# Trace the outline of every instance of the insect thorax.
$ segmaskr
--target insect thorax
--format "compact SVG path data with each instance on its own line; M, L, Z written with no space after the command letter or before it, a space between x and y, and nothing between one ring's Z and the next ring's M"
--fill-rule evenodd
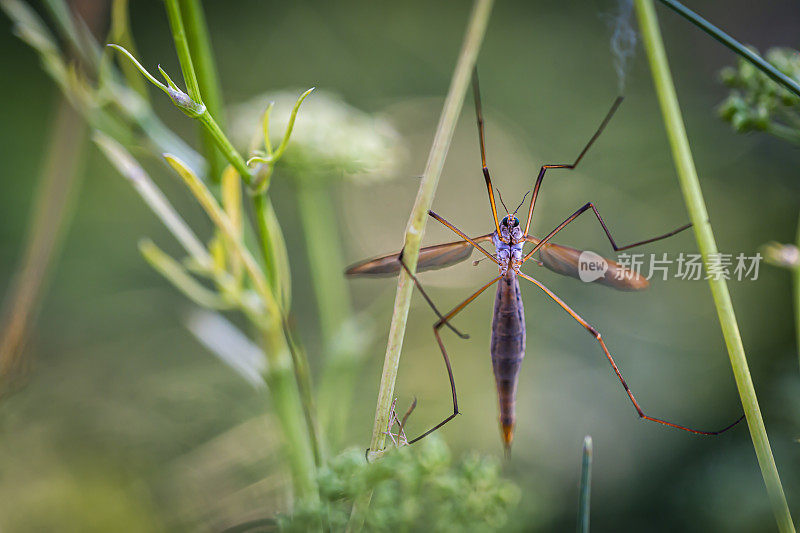
M515 271L521 263L522 259L522 250L524 242L522 238L522 232L516 219L512 219L518 224L509 226L507 221L509 217L505 217L500 225L500 235L495 231L492 237L492 240L496 250L496 255L499 265L500 272L506 272L510 265Z

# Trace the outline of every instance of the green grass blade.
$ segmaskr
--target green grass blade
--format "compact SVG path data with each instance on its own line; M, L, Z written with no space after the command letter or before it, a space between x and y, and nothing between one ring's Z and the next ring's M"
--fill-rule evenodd
M177 0L166 0L165 4L179 62L187 89L189 95L196 103L204 103L201 94L197 77L189 47L181 11L179 6Z
M191 275L182 264L161 250L149 238L139 242L139 249L142 255L149 264L189 299L201 307L217 310L227 310L233 308L234 302L230 301L219 294L206 288Z
M199 265L209 270L212 266L212 260L208 252L198 238L145 171L124 147L110 137L99 131L95 131L93 139L109 161L132 185L145 202L195 261Z
M718 252L693 160L657 20L652 0L634 0L644 42L648 57L683 195L704 264L709 265L711 257ZM749 370L738 326L726 281L720 276L717 280L713 277L708 280L731 362L735 379L764 481L780 531L793 532L794 528L768 439Z
M796 348L798 353L798 357L800 358L800 266L796 266L792 269L794 300L795 323L797 344ZM798 223L796 246L800 251L800 219Z
M201 0L179 0L180 11L182 15L187 42L196 72L199 89L209 113L214 117L222 129L225 130L225 120L221 90L217 71L205 16ZM203 149L210 167L210 175L213 181L218 180L225 166L225 161L212 136L208 131L201 129Z
M593 455L593 444L591 436L586 435L583 445L582 466L580 484L579 508L577 533L589 533L590 517L591 476Z
M441 115L419 189L407 226L404 243L404 258L410 270L415 271L421 242L434 196L454 131L470 82L472 73L492 8L493 0L477 0L475 4L459 57ZM379 454L384 447L386 436L384 432L389 419L391 405L413 287L413 282L405 271L400 272L381 382L371 444L372 455Z
M483 39L493 5L493 0L476 0L468 24L466 33L437 128L427 163L406 230L404 246L406 264L413 272L416 268L421 241L428 215L460 112L470 83L472 73ZM370 447L372 458L378 458L384 447L386 437L384 433L389 417L412 292L415 284L404 270L399 276L393 313L379 391ZM347 532L358 531L362 528L371 497L370 492L355 501Z

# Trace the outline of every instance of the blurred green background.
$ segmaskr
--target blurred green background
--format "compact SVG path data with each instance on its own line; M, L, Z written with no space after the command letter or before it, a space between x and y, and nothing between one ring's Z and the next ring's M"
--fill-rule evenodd
M198 344L183 325L191 305L141 259L135 242L146 235L171 251L172 240L120 175L91 147L71 227L25 355L31 366L27 381L0 401L0 527L5 531L218 530L236 518L268 515L287 506L281 488L286 481L269 428L267 395L252 388ZM513 525L527 531L573 530L583 435L594 437L592 525L595 530L767 531L775 528L746 426L716 438L698 437L639 421L596 343L533 286L523 286L528 328L527 354L520 380L514 453L504 470L524 491ZM348 262L398 249L469 12L468 2L238 2L207 2L206 9L226 103L237 103L267 91L315 86L338 94L355 107L387 116L403 136L407 157L395 180L370 185L342 184L331 198L340 216L344 254ZM609 46L611 2L506 2L496 5L479 60L491 174L509 205L531 188L540 164L573 161L618 92ZM646 413L695 427L716 429L739 417L741 411L708 286L704 281L656 281L646 293L617 293L535 269L528 269L599 329ZM658 8L666 45L717 241L723 252L752 254L767 240L793 241L800 195L796 148L766 135L737 135L716 117L715 106L727 95L715 73L735 57L676 15ZM587 201L594 201L620 244L668 231L687 220L646 62L639 48L627 80L624 105L577 171L551 171L538 201L535 228L541 235ZM763 265L757 281L730 283L755 386L791 509L798 509L800 390L788 272ZM8 19L0 18L2 192L0 196L0 278L10 280L21 251L46 141L59 96L30 49L11 35ZM457 455L471 449L502 456L488 347L493 293L487 290L455 323L473 337L466 342L446 333L463 414L440 432ZM430 327L435 317L418 296L411 312L397 387L400 406L419 398L409 431L412 435L441 419L451 408L446 375ZM471 235L491 230L472 110L468 104L461 117L433 208ZM368 310L378 332L356 390L345 434L348 444L367 447L394 292L393 280L357 280L350 283L358 310ZM695 1L690 6L744 42L760 47L798 46L799 9L790 1L736 2ZM292 188L276 174L271 194L289 246L294 285L294 313L314 366L319 343L313 298ZM132 26L143 64L179 72L162 3L132 4ZM466 263L421 277L442 309L453 306L493 274L489 263ZM211 224L171 173L152 163L152 175L202 236ZM587 215L559 235L559 242L612 255L600 226ZM194 143L195 126L161 97L154 102L164 121ZM689 232L643 250L673 254L697 251ZM447 230L430 223L425 242L452 240Z

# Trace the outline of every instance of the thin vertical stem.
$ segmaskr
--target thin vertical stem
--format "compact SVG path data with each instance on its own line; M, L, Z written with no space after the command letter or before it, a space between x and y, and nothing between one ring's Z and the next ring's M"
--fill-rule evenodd
M196 118L203 124L225 157L237 171L248 186L252 181L252 176L253 172L248 168L244 159L228 139L220 127L211 115L207 109Z
M792 271L794 296L794 300L797 342L796 348L798 352L798 356L800 361L800 265L795 265ZM798 224L796 244L797 249L800 250L800 218L799 216Z
M296 381L296 376L291 359L291 348L288 344L282 325L271 319L268 325L262 330L264 350L268 360L268 368L265 377L273 403L272 407L280 422L283 433L286 455L291 467L295 496L307 502L317 502L319 497L316 479L315 450L309 438L308 429L304 425L298 414L303 411L303 404Z
M188 46L196 72L199 89L209 113L214 117L222 129L225 129L224 113L218 75L214 58L203 8L200 0L179 0L180 9L184 24ZM224 161L211 134L201 129L201 135L204 151L209 164L209 174L213 181L219 181L224 165Z
M430 209L455 128L470 82L472 73L488 22L494 0L476 0L459 57L445 102L419 189L407 226L404 243L404 258L409 269L415 272L421 242ZM370 449L377 455L383 450L386 436L383 432L389 420L391 405L414 282L405 271L401 271L399 276L393 313L379 393Z
M577 533L588 533L590 525L590 506L591 484L591 477L593 454L593 445L591 436L587 435L584 440L583 447L581 476L580 485L579 508Z
M453 75L415 202L410 215L405 235L404 248L404 258L410 271L415 272L421 242L430 209L455 128L470 82L472 72L481 46L493 5L493 0L476 0L472 10L458 60ZM414 282L404 269L399 276L393 313L379 390L370 448L371 458L378 458L384 448L386 436L383 432L388 422ZM371 491L356 499L346 531L358 531L362 528L371 497Z
M306 352L295 338L289 326L286 304L286 299L282 297L282 275L276 248L279 243L274 243L269 224L269 216L274 216L269 199L265 193L260 193L253 196L254 214L256 221L262 257L266 270L267 282L276 298L276 305L281 316L282 326L294 367L294 372L301 398L304 417L306 421L310 442L316 466L320 466L323 462L324 447L322 443L315 412L310 371Z
M345 432L345 426L356 374L363 351L342 330L352 318L352 304L345 280L342 275L343 263L338 225L331 198L331 189L314 180L298 177L296 191L299 215L302 225L317 307L321 334L326 351L325 368L319 388L319 420L326 433L331 449L335 449Z
M273 209L267 194L257 194L252 197L254 213L262 258L262 262L264 263L265 273L269 284L280 301L281 298L281 273L278 268L278 260L275 254L275 245L272 241L269 225L269 214ZM282 306L286 307L285 302L282 302Z
M718 251L693 160L669 67L652 0L634 0L648 58L684 199L694 230L699 249L706 265L713 264ZM794 528L768 439L745 355L743 345L726 281L721 277L712 277L708 280L728 351L735 379L764 481L780 531L793 532Z
M265 350L269 365L269 370L266 376L274 402L274 408L278 415L285 433L287 454L291 464L297 493L301 498L313 501L318 500L315 463L315 445L309 440L316 437L310 422L306 432L298 428L300 411L311 408L310 404L304 401L297 383L291 379L292 368L296 380L300 380L295 351L285 330L285 315L266 277L249 250L238 235L236 228L203 181L181 162L166 154L165 159L178 173L223 236L228 241L230 248L238 257L249 276L265 307L266 323L262 328Z
M301 177L297 179L296 193L298 204L298 215L301 221L306 243L307 251L319 312L320 328L326 341L330 341L338 332L343 322L350 316L352 307L345 279L341 274L343 267L336 217L331 202L332 190L318 183L312 183Z
M203 103L197 77L195 71L183 21L180 7L177 0L166 0L165 4L180 65L189 96L197 103Z
M199 106L204 108L201 114L194 116L204 125L207 136L214 142L225 157L236 169L247 184L252 182L252 172L247 166L243 158L233 146L203 100L200 90L198 78L196 73L180 8L177 0L166 0L165 3L171 28L180 65L189 96ZM201 56L204 63L212 61L210 54Z

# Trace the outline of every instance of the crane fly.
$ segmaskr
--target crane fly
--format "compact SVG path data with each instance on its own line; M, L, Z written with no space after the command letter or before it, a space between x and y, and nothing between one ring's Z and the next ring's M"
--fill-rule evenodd
M476 69L473 73L473 90L483 173L495 229L490 233L472 238L435 212L429 211L430 216L458 235L461 240L420 249L417 267L418 272L447 267L466 260L476 249L497 266L498 274L446 314L440 313L414 274L407 266L401 252L357 263L346 270L347 276L392 276L404 268L439 319L433 326L433 332L442 354L448 375L452 394L453 412L436 425L407 443L412 444L440 428L459 414L455 382L448 354L439 331L445 325L462 338L468 338L450 324L451 320L487 289L497 283L492 325L490 352L498 396L500 429L504 447L509 452L513 438L515 422L515 403L519 372L525 354L526 332L524 313L518 277L533 284L562 309L596 340L640 418L691 433L703 435L718 435L737 425L745 416L717 431L702 431L647 415L640 406L621 373L599 331L538 280L520 270L528 260L562 275L579 278L579 258L583 251L554 243L550 240L583 213L592 212L601 226L615 253L664 239L690 228L691 224L684 225L664 234L623 246L617 244L596 206L588 201L542 238L533 237L530 232L535 207L544 178L549 169L575 169L606 127L622 101L622 96L616 99L598 128L572 164L543 164L534 184L524 227L515 215L526 199L512 213L506 207L498 190L499 198L507 213L501 220L498 216L495 192L486 162L483 119L478 78ZM607 271L594 282L622 291L639 291L649 287L648 279L607 258ZM490 242L496 253L490 253L481 244ZM525 244L533 245L529 252L522 252ZM539 251L539 261L532 258Z

